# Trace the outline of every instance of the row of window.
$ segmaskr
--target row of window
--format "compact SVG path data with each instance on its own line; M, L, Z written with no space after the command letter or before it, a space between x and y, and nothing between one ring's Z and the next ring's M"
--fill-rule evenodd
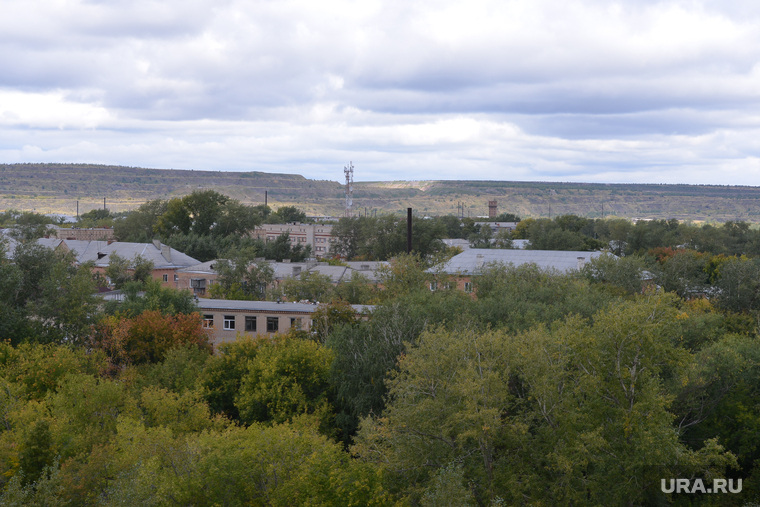
M244 321L244 331L249 332L257 332L257 316L245 316ZM223 330L236 330L236 315L223 315ZM279 332L279 317L271 317L266 317L266 332ZM203 328L212 328L214 325L214 315L204 315ZM301 328L301 318L290 318L291 327Z

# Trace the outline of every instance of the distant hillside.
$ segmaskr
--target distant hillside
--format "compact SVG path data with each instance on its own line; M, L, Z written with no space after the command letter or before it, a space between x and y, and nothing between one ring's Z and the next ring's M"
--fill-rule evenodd
M544 217L570 213L590 217L615 216L630 218L675 218L680 220L711 221L743 220L760 223L760 187L672 185L558 183L483 181L407 181L403 182L361 182L354 185L354 206L357 213L377 211L402 213L409 206L422 215L457 214L458 206L462 203L465 216L482 216L487 214L488 200L497 200L499 212L513 212L525 217ZM252 172L195 171L81 164L0 164L0 209L35 210L39 212L75 214L78 199L81 213L103 206L103 197L109 209L116 211L133 209L148 200L186 195L196 189L213 189L246 203L263 204L265 190L271 206L295 205L314 215L342 215L344 204L344 186L338 182L308 179L299 175Z

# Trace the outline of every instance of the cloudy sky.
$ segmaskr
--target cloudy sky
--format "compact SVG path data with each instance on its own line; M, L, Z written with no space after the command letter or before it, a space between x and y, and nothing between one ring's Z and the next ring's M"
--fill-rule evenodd
M0 9L0 163L35 162L90 162L144 167L297 173L313 179L343 180L343 167L353 160L356 180L492 179L503 180L727 184L760 185L760 3L750 0L638 1L578 0L387 0L3 0Z

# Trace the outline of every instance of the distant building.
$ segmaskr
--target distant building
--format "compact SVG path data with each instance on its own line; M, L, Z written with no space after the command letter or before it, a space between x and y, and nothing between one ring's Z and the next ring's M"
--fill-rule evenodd
M267 242L276 240L279 236L285 233L289 233L289 239L292 245L299 244L305 246L310 245L314 256L318 258L330 256L334 239L332 235L333 224L305 224L296 222L285 224L263 224L254 230L253 236L262 239Z
M487 225L491 228L493 233L496 233L502 230L506 230L510 232L515 231L517 224L517 222L489 222L479 221L477 222L481 227Z
M506 249L480 249L470 248L455 256L441 266L429 270L452 276L456 281L457 288L466 292L473 292L473 278L481 273L489 264L498 263L517 266L525 264L534 264L543 269L555 270L562 273L582 269L585 263L606 253L598 251L565 251Z
M498 212L497 201L495 200L489 200L488 202L488 206L489 210L488 217L492 219L498 216Z
M114 232L112 228L69 228L55 227L52 228L54 237L61 239L87 241L104 241L115 240Z
M388 263L373 261L366 261L346 262L345 265L332 266L325 262L310 261L306 262L282 262L268 261L274 272L274 286L278 286L288 278L296 278L306 272L313 272L328 276L333 285L349 281L357 273L365 277L372 283L378 283L376 271L380 266ZM177 270L175 280L177 289L191 290L198 297L207 297L211 285L216 282L218 275L216 268L219 260L213 260Z

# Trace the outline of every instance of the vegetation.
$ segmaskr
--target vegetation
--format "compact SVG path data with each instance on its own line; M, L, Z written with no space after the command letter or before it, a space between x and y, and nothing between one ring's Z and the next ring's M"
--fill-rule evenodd
M699 226L670 221L628 223L571 216L522 221L514 235L554 249L603 246L620 255L599 256L574 273L556 273L532 266L486 265L472 278L474 294L459 291L453 277L436 269L445 255L438 239L451 234L483 240L488 233L474 222L445 219L416 219L416 253L399 253L400 223L391 216L344 219L342 244L358 257L390 259L377 273L381 290L360 278L335 288L322 276L308 272L280 287L289 298L333 301L315 312L312 329L228 342L213 354L191 293L171 290L144 276L140 260L113 259L107 275L123 286L125 302L100 305L93 293L102 280L67 256L25 240L0 260L0 388L0 502L4 505L302 505L618 505L748 503L760 501L760 406L760 336L760 269L758 232L743 222ZM251 245L227 252L215 290L227 297L259 297L273 274L267 264L255 261L261 251ZM186 224L182 199L175 214L157 203L144 209L143 219L152 216L175 234L202 238L218 250L233 243L196 209ZM661 478L743 479L742 493L724 496L664 494L660 489ZM369 315L358 315L347 302L370 299L377 305ZM211 215L235 204L208 193Z
M435 216L455 215L473 219L488 214L488 200L498 200L499 210L525 218L551 217L572 214L594 219L607 217L692 220L719 223L736 219L755 223L760 222L758 187L718 186L469 181L361 182L354 183L355 213L360 214L390 213L401 217L410 206L420 215ZM78 204L83 213L102 208L104 196L113 214L131 210L146 202L189 194L196 189L211 189L251 206L262 205L268 191L268 203L274 208L297 206L311 216L343 216L345 201L344 186L336 181L315 181L297 175L245 172L169 170L82 164L0 164L0 186L5 190L0 196L0 208L74 215ZM343 177L338 167L335 179Z

